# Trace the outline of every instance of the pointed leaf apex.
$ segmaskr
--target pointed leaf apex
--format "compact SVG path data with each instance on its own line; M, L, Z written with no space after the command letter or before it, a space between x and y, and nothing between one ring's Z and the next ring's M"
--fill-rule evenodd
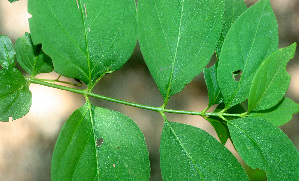
M252 85L250 89L248 101L248 112L252 111L265 110L270 108L276 105L283 97L287 90L289 86L290 81L290 77L286 70L286 66L289 60L293 58L295 53L296 47L296 43L293 43L291 46L277 50L266 58L263 62L260 67L257 71L253 80Z

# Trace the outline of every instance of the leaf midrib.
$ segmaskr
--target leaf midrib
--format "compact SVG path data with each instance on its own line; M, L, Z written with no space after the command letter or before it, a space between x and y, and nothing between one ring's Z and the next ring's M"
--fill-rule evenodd
M88 109L89 108L84 108L87 110L84 110L83 114L80 113L82 116L80 120L76 126L76 128L75 128L70 140L68 143L67 147L66 148L65 150L64 148L64 152L60 158L58 162L59 166L57 168L57 179L58 177L59 179L60 171L64 171L60 169L61 163L64 158L67 151L70 146L74 136L75 136L75 135L81 124L84 121L85 117L86 113L87 115ZM86 148L88 141L88 139L86 143L84 150ZM78 160L77 164L79 162Z
M200 164L196 162L191 155L187 149L183 144L177 134L168 121L167 119L165 122L165 124L169 124L167 125L169 126L171 131L175 137L175 139L179 144L181 147L185 152L187 156L192 162L194 165L194 168L195 166L197 172L201 178L203 180L204 180L203 176L200 172L198 166L197 168L196 164L194 164L195 163Z
M263 94L259 96L258 100L256 102L253 107L252 106L251 110L248 110L248 112L249 112L255 109L260 102L262 101L264 96L268 90L269 90L278 74L281 70L282 65L286 64L285 63L284 61L280 62L276 65L276 67L275 72L273 76L270 76L273 78L269 81L271 82L266 81L266 84L268 84L263 90ZM285 74L283 75L286 75L288 73L284 72L282 73L287 73ZM281 51L283 50L279 50L277 51ZM262 68L260 65L260 69ZM265 62L267 63L270 61ZM257 72L258 74L259 69ZM288 57L287 57L288 59L290 58ZM267 69L266 72L267 74ZM266 75L265 77L267 77ZM258 90L257 88L256 90Z
M267 151L269 150L263 149L265 148L261 145L253 138L247 133L247 131L229 121L228 123L235 127L237 129L238 129L243 132L246 137L248 137L251 142L259 148L259 152L260 151L264 161L265 164L266 162L266 166L265 171L270 172L271 172L272 175L272 169L270 167L269 163L265 157L266 156L270 156L279 163L281 163L281 161L279 160L269 152ZM283 165L285 164L280 164L280 166L283 166L287 171L287 168ZM264 155L263 153L267 153L269 155ZM269 175L268 172L267 174ZM275 175L274 173L273 175Z
M170 77L168 85L167 92L165 99L165 103L167 103L168 99L169 99L172 85L173 76L174 72L174 68L177 57L178 49L181 37L182 22L184 9L184 4L185 0L182 0L181 4L182 8L181 6L181 12L180 10L181 14L180 19L179 30L177 40L176 48L175 53L173 58Z
M46 1L51 12L58 25L62 28L61 29L65 34L74 44L83 54L88 60L88 56L85 53L76 42L64 28L58 20L55 13L54 13L53 9L50 4L49 1L50 0L48 0ZM89 77L83 69L82 69L76 64L69 59L64 56L64 55L59 52L57 48L56 49L54 45L52 48L53 48L63 57L76 67L88 78ZM82 11L81 12L82 14Z
M243 72L243 76L241 76L239 81L238 84L237 88L235 90L232 98L229 103L228 103L226 107L228 108L232 106L230 105L234 102L235 98L237 95L241 86L241 85L243 78L247 65L249 57L249 54L251 54L253 46L253 45L255 42L258 30L260 26L262 17L260 16L259 20L254 36L253 41L252 41L250 49L247 55L247 57L245 63ZM263 9L264 10L260 13L263 14L265 9L266 3L265 1ZM243 52L242 50L242 46L238 46L241 48L241 52ZM243 53L242 54L243 56Z
M84 9L82 8L82 4L81 0L76 0L78 1L80 10L82 18L82 24L84 28L84 35L86 47L87 56L88 70L88 78L90 86L91 84L91 65L90 58L89 47L89 43L87 35L88 35L88 30L86 30L90 28L89 26L88 28L88 23L85 21L87 21L87 12L86 5L87 4L83 3ZM84 14L84 10L85 12L85 17ZM86 24L86 22L87 23L87 27Z
M99 181L100 180L99 169L98 164L99 166L99 160L97 152L97 145L96 147L97 143L96 144L97 140L95 132L95 127L96 129L94 121L95 119L94 120L94 115L92 111L93 106L92 105L89 100L90 99L87 99L88 109L87 111L89 112L90 120L92 128L91 129L92 131L91 132L93 135L94 143L93 147L94 146L95 153L96 157L97 167L97 173L96 177L98 178L97 180Z

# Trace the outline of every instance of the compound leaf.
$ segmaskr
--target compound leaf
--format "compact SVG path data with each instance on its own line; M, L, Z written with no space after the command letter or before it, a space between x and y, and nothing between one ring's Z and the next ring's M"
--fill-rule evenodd
M63 127L59 135L54 151L52 159L52 180L148 180L150 171L148 153L143 134L135 123L128 117L118 112L92 106L88 101L84 106L74 112Z
M266 171L268 180L295 180L299 178L299 156L298 152L295 147L285 134L278 128L272 124L261 118L253 117L249 117L228 121L228 126L233 143L238 152L242 158L252 169L259 168Z
M15 45L16 53L16 57L18 62L23 69L33 77L38 74L41 73L47 73L53 71L53 66L51 58L45 54L44 53L41 49L41 44L37 45L33 45L32 38L31 40L31 35L28 33L24 33L26 34L18 39L17 40Z
M204 71L204 77L207 87L208 91L209 103L209 107L215 104L219 104L219 103L223 102L223 101L220 90L218 85L217 78L217 71L218 63L216 62L213 66L209 68L205 68Z
M245 172L237 160L225 146L224 146L208 133L198 128L192 126L179 123L169 122L166 119L162 133L160 146L161 168L163 180L249 180Z
M15 67L15 57L16 53L12 43L8 36L2 35L0 35L0 65L4 68L8 69L10 67Z
M29 89L29 84L25 79L20 71L15 68L3 69L5 68L1 69L0 70L0 121L9 121L9 117L11 117L13 121L14 120L22 117L28 113L31 106L32 100L32 95Z
M216 54L219 59L220 55L220 54L223 43L226 36L231 26L234 22L247 8L246 3L245 5L244 0L224 0L224 15L223 27L221 35L216 49Z
M29 21L33 42L36 44L43 43L43 49L45 53L49 55L52 59L55 67L55 71L65 76L75 78L82 80L87 84L91 84L100 76L106 73L119 69L128 59L131 55L135 47L137 39L136 26L136 5L134 0L71 0L67 1L55 0L45 0L41 1L29 0L28 5L28 10L32 15Z
M141 49L143 55L146 63L166 103L170 96L180 92L195 76L199 74L208 63L214 52L222 29L222 17L224 9L223 1L215 0L190 0L168 1L142 0L138 0L138 36Z
M283 97L289 86L290 82L290 76L286 70L286 66L289 60L293 58L296 50L296 42L290 46L276 51L267 57L258 70L255 75L252 85L250 89L248 101L248 112L253 111L261 110L265 110L270 108L276 105Z
M227 109L241 102L245 101L248 97L250 87L256 71L264 59L273 52L277 50L278 46L278 34L276 18L272 10L271 5L269 0L260 0L259 2L249 8L234 22L225 39L223 45L217 71L217 78L221 93ZM235 78L235 74L239 74L241 79Z
M290 99L285 97L275 106L269 109L265 110L258 111L254 111L250 112L248 116L253 117L257 117L262 118L275 125L276 126L280 126L287 123L288 122L292 119L293 114L295 114L299 112L299 104L296 103Z

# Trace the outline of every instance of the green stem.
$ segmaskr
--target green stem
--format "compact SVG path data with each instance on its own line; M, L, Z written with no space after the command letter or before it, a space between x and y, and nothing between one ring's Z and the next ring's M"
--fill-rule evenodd
M220 113L222 112L217 113L201 112L190 111L178 110L166 109L162 106L163 107L157 107L140 104L135 103L108 97L90 92L87 90L82 90L64 86L55 84L54 83L50 83L40 79L32 78L29 77L27 78L30 83L33 83L63 90L84 95L86 97L92 97L97 98L108 101L122 104L135 107L153 111L158 112L163 115L165 112L170 113L183 114L194 115L198 115L203 117L210 116L214 116L221 117L225 116L236 117L242 117L245 115L241 114L236 114Z
M201 117L208 116L216 116L218 117L222 116L235 117L243 117L243 115L241 114L235 114L223 113L215 112L216 113L203 112L205 113L192 111L176 110L168 109L164 109L164 112L172 113L181 114L196 115L203 116Z
M131 106L144 109L150 110L158 112L161 112L163 109L159 107L155 107L146 105L139 104L121 100L104 96L90 92L89 92L86 90L82 90L64 86L51 83L47 82L45 82L42 80L34 78L26 78L32 83L43 85L49 87L56 88L58 89L67 91L84 95L84 96L88 96L97 98L113 102Z
M38 79L38 80L50 82L54 83L57 82L70 85L81 87L83 85L81 83L77 84L75 84L68 82L59 80L59 78L58 78L54 80L50 79Z
M134 103L126 101L113 98L104 96L97 94L92 93L88 93L89 96L105 100L113 102L122 104L135 107L149 110L159 112L163 111L163 108L161 107L156 107L145 105Z
M82 90L74 88L64 86L48 82L48 80L41 79L31 78L28 77L27 80L31 83L33 83L46 86L49 87L56 88L61 90L65 90L71 92L77 93L79 94L86 95L86 90Z

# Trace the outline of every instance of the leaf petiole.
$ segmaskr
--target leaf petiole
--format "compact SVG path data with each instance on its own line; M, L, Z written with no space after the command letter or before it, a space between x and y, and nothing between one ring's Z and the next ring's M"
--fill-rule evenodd
M46 82L50 82L54 84L56 82L65 84L74 86L79 87L83 86L82 85L82 83L75 84L70 82L64 81L59 80L59 79L61 76L61 75L56 79L36 79L38 80L45 81ZM37 78L33 78L35 79Z

